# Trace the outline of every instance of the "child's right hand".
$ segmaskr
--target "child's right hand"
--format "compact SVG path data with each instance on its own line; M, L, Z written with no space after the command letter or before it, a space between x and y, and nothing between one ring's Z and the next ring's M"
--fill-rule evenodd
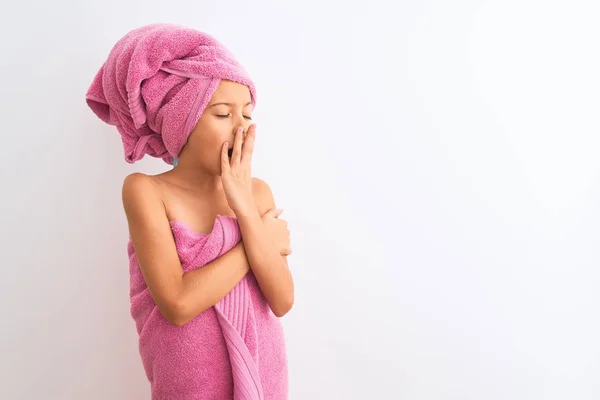
M282 256L289 256L292 252L290 245L290 233L287 221L286 221L277 217L284 211L280 209L270 209L261 216L262 221L267 233Z

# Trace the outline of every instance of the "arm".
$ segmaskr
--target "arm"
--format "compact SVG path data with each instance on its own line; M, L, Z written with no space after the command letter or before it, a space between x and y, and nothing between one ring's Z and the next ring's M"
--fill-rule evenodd
M291 274L287 264L287 258L279 254L263 231L261 216L265 211L275 208L275 204L272 193L269 187L264 181L254 178L253 183L255 194L260 211L256 208L237 216L248 260L259 285L271 309L276 316L282 317L292 308L294 301L294 286Z
M181 265L168 219L159 193L152 179L142 174L132 174L125 179L122 193L123 203L129 226L130 235L141 270L149 291L162 314L172 324L180 326L188 322L226 296L250 269L245 253L244 247L241 241L232 250L201 268L184 273Z

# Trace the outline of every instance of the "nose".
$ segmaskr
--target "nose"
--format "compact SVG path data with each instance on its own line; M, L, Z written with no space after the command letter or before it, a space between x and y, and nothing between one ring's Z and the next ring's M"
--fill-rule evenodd
M244 122L237 124L236 124L233 132L234 136L234 138L238 131L238 129L242 128L243 130L243 137L245 138L246 135L250 126L251 126L251 121L244 121Z
M248 131L248 130L252 124L252 121L245 118L243 114L239 113L235 113L235 116L233 120L233 130L232 134L234 140L235 139L238 129L241 128L243 129L243 138L245 138Z
M244 140L247 132L247 128L240 124L235 126L233 131L232 134L231 140L229 141L230 147L233 147L234 144L236 139L238 130L239 128L243 128L243 137L242 137Z

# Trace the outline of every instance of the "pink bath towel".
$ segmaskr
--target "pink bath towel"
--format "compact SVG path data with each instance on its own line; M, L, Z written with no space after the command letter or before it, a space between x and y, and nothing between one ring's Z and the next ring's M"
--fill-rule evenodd
M128 33L114 45L107 59L96 74L86 94L86 102L95 114L106 123L115 126L121 135L126 161L132 164L146 155L161 158L170 165L178 157L189 136L218 86L221 80L229 80L245 85L249 88L252 103L256 104L256 91L254 83L244 69L227 49L213 37L203 32L176 25L163 23L144 26Z
M288 390L288 375L284 336L280 320L272 312L252 272L248 273L231 292L214 306L199 315L195 319L180 327L170 324L159 311L150 294L143 278L131 241L127 245L130 261L130 286L131 310L139 335L139 349L146 374L151 384L152 400L286 400ZM233 217L217 215L211 232L206 234L193 231L179 220L170 223L183 269L187 272L203 266L232 249L241 239L238 221Z

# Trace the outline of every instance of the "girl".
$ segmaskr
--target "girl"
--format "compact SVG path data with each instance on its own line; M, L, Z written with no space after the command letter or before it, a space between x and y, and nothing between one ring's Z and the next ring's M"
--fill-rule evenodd
M130 234L129 244L131 313L139 335L139 349L154 399L212 399L259 400L287 398L287 363L283 333L279 319L289 311L294 301L293 283L286 257L291 254L287 222L279 217L270 188L265 182L251 176L251 160L256 137L256 126L250 121L256 97L254 85L244 70L224 47L209 35L187 28L165 24L153 24L132 31L117 43L91 85L86 97L87 104L103 121L116 126L122 137L127 162L135 162L147 153L176 166L167 172L152 176L135 172L124 180L122 196Z

